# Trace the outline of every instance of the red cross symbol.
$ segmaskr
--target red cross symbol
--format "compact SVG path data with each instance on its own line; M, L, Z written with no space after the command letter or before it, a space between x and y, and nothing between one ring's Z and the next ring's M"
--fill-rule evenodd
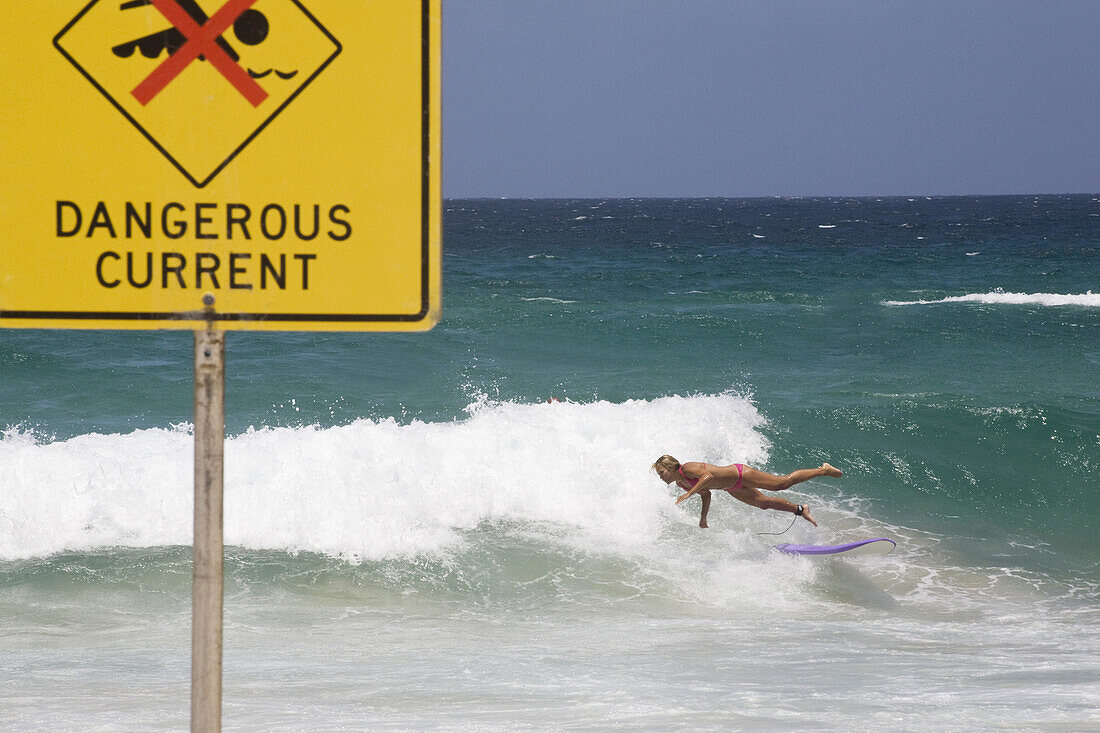
M151 0L153 4L169 22L187 38L187 42L163 62L143 81L131 93L143 106L147 104L186 68L189 64L200 56L204 56L255 108L269 96L255 80L224 51L216 42L220 35L257 0L229 0L201 26L192 18L173 0Z

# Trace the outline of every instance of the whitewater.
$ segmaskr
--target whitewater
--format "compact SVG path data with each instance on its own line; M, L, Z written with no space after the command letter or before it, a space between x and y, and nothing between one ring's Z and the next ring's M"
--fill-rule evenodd
M459 540L459 533L487 521L548 522L628 546L654 540L658 518L675 516L649 468L655 458L670 451L739 456L752 464L766 461L767 441L754 429L764 420L749 401L734 394L607 403L492 404L485 396L469 405L464 419L439 423L363 419L343 426L251 429L226 441L225 542L247 548L314 552L355 560L447 554ZM189 425L166 429L146 429L123 435L85 435L58 442L43 442L31 434L9 430L0 444L0 479L7 488L0 502L0 512L9 528L0 542L0 559L21 559L69 550L90 551L117 546L144 547L190 544L192 440ZM690 410L693 420L676 419Z

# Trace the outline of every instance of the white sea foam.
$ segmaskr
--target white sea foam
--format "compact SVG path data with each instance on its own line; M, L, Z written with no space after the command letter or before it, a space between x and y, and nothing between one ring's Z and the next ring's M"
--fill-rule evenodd
M903 301L891 300L883 301L881 305L892 306L930 305L950 303L977 303L997 305L1035 305L1055 307L1060 306L1100 307L1100 294L1095 294L1090 290L1083 294L1023 293L1013 293L996 290L988 293L975 293L958 296L952 296L934 300L925 300Z
M697 531L699 502L677 506L649 466L665 452L682 459L767 466L769 449L763 418L748 397L720 394L611 402L522 404L477 398L462 419L445 422L362 420L336 427L259 428L226 440L225 543L252 551L314 552L345 560L419 567L426 563L475 575L512 555L504 546L528 546L586 566L606 557L618 568L608 587L631 586L647 596L750 616L782 607L789 617L813 618L829 603L818 582L830 565L771 553L768 546L781 540L756 534L784 530L788 515L754 511L720 494L712 507L708 532ZM187 425L117 435L90 434L51 443L23 430L8 430L0 439L0 561L44 557L65 551L98 552L117 547L146 548L190 545L192 529L192 439ZM782 541L826 544L876 536L908 537L891 557L876 563L875 584L936 614L965 614L982 601L966 588L1020 585L1000 569L957 569L934 551L935 540L925 532L878 524L864 512L848 511L841 485L825 479L783 493L785 499L810 502L823 530L797 521ZM891 603L885 595L867 598L871 585L864 581L847 588L860 608ZM575 585L555 592L586 597L593 592L581 572Z
M625 547L654 540L668 521L691 521L674 507L649 466L666 451L687 460L766 462L767 442L757 429L765 422L749 399L728 394L590 403L516 404L477 399L464 419L448 422L361 420L339 427L261 428L226 440L225 543L249 548L318 552L350 558L372 559L445 554L462 545L461 533L487 521L542 522ZM145 547L190 544L192 519L192 440L186 426L110 435L94 434L48 443L20 430L7 431L0 442L0 559L15 559L116 546Z

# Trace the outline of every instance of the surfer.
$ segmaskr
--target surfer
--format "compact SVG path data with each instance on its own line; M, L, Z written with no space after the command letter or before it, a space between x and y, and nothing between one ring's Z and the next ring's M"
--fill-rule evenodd
M824 476L839 478L843 473L826 462L819 468L797 470L784 476L774 475L739 463L726 466L720 466L699 462L691 462L682 464L670 455L664 455L651 466L666 484L675 483L686 492L676 499L677 505L695 494L700 494L702 502L699 526L706 529L712 489L724 490L737 499L756 508L786 511L802 517L817 527L806 506L794 504L783 499L765 496L760 490L781 491L801 482Z

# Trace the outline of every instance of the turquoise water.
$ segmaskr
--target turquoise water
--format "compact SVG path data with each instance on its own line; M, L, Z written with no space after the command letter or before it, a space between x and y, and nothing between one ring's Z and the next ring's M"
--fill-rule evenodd
M444 319L430 334L228 334L226 728L251 729L782 728L1084 729L1100 725L1100 508L1100 197L1031 197L850 199L454 201L444 207ZM191 454L191 339L185 332L3 331L0 339L0 648L16 729L185 727L187 716ZM801 485L789 497L813 507L819 530L800 522L779 540L785 519L716 496L707 532L696 528L698 504L676 506L648 465L666 451L685 461L741 462L778 473L830 461L846 474ZM778 557L773 542L840 542L882 534L900 541L891 556L813 560Z

